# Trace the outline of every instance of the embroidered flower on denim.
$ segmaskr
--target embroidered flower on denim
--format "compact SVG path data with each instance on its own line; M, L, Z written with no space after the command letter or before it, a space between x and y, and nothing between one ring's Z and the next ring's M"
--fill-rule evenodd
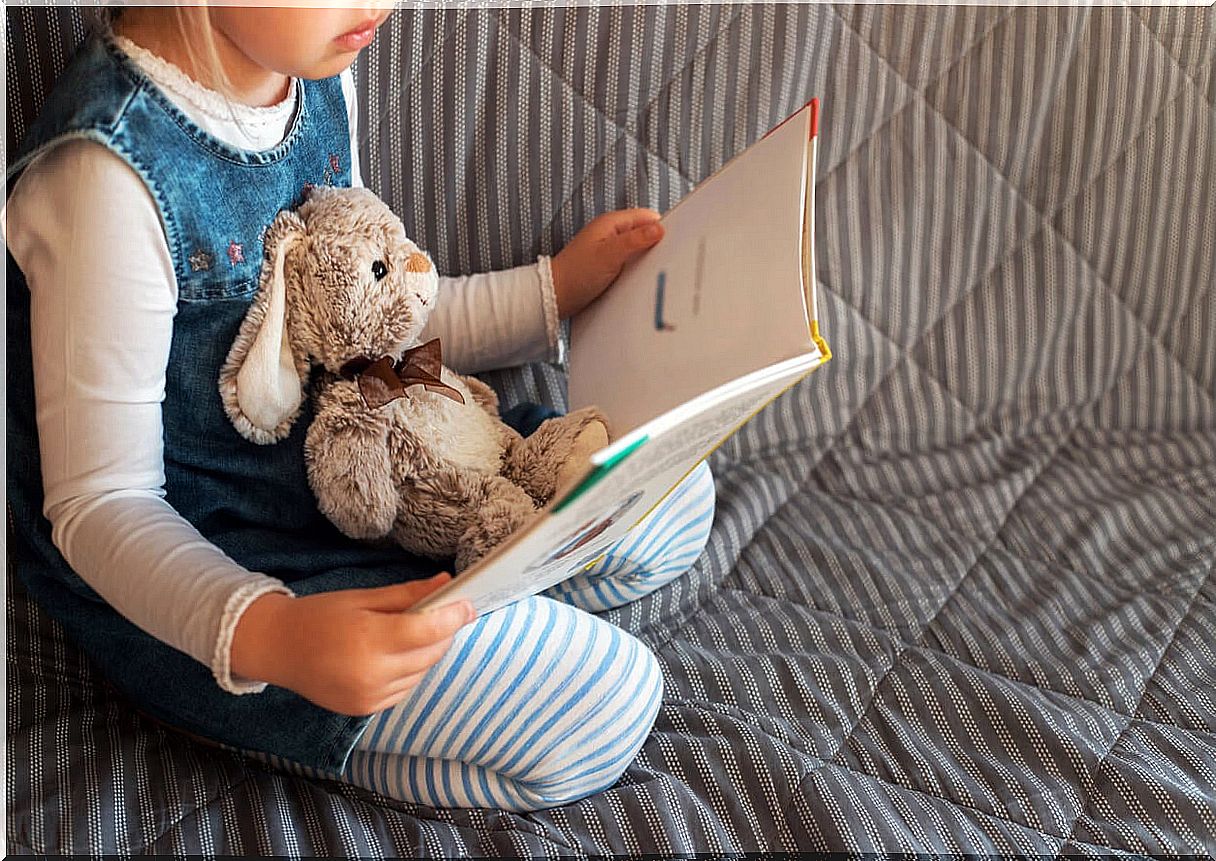
M231 267L239 263L244 262L245 258L244 256L243 245L232 240L228 246L227 253Z
M203 271L208 270L212 267L214 260L213 255L202 249L197 249L188 259L189 265L193 271Z

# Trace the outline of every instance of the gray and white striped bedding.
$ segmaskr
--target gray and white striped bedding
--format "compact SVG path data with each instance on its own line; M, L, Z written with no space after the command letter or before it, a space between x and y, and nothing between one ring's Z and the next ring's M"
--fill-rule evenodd
M597 211L636 203L662 209L813 94L823 98L817 237L823 325L837 358L782 398L714 456L720 508L708 552L684 580L610 617L652 644L665 669L666 699L649 742L617 786L575 805L531 815L415 808L208 750L137 717L8 580L8 834L11 852L382 855L678 853L808 849L979 853L1210 854L1216 852L1216 178L1215 17L1210 9L710 5L400 11L359 65L366 176L449 273L509 265L556 248ZM78 33L75 12L8 11L10 148ZM563 400L561 369L543 366L493 375L508 399Z

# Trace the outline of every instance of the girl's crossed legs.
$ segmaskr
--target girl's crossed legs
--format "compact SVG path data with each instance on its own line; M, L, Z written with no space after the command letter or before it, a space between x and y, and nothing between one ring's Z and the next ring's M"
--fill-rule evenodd
M713 480L707 465L702 463L652 512L589 569L546 593L489 613L459 631L450 650L404 701L375 715L351 754L341 779L396 799L441 807L486 807L528 811L570 802L611 786L628 766L647 736L661 702L662 680L656 658L639 640L591 614L635 600L686 572L707 543L714 507Z

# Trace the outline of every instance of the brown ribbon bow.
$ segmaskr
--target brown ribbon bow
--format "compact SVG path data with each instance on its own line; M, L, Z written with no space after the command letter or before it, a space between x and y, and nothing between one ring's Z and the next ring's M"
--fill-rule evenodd
M442 358L440 340L435 338L419 346L405 351L400 360L394 362L390 356L383 356L375 360L365 357L356 358L344 364L340 372L341 376L356 382L365 403L369 408L376 409L404 396L408 387L421 384L428 390L465 404L464 396L457 390L441 381Z

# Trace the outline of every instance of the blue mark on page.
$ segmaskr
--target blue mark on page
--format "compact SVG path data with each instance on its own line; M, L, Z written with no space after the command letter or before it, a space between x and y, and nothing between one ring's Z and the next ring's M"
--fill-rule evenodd
M659 271L657 278L655 313L654 324L657 331L674 331L675 327L664 320L663 316L665 293L665 287L666 277L664 271Z

